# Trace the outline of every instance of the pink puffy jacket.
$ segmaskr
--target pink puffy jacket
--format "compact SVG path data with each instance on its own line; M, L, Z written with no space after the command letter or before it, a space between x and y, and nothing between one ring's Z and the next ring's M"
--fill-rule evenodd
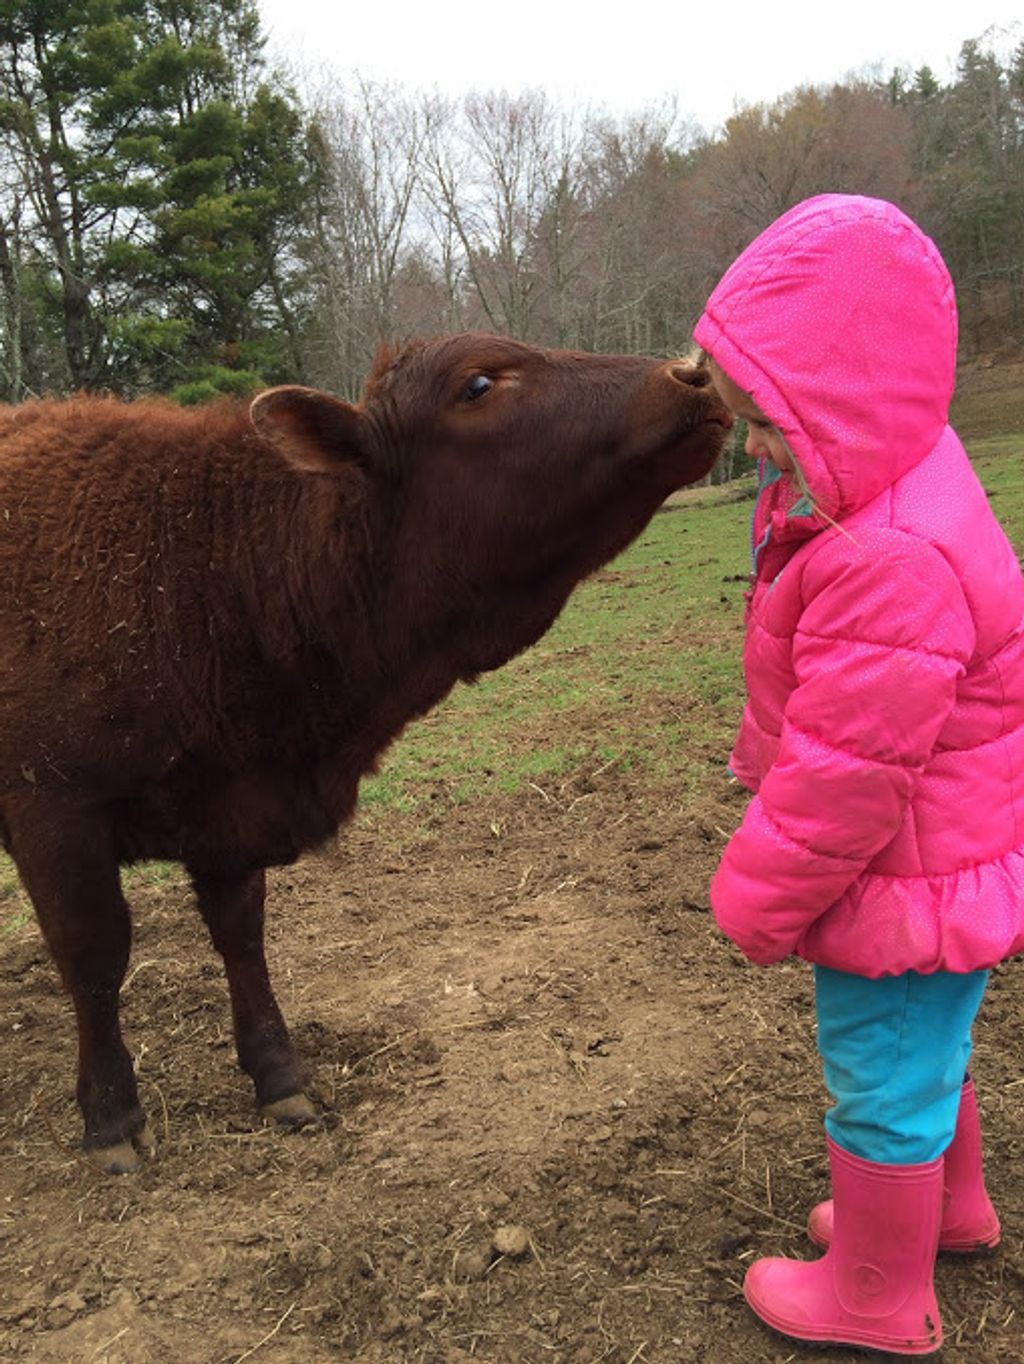
M697 341L783 432L820 514L815 514L790 474L764 484L752 524L755 564L744 659L748 700L730 766L755 794L712 882L711 903L719 926L756 962L767 964L794 952L816 963L864 976L983 969L1024 948L1024 578L946 415L954 384L957 322L952 284L935 246L891 203L828 194L790 210L750 245L719 282L695 331Z

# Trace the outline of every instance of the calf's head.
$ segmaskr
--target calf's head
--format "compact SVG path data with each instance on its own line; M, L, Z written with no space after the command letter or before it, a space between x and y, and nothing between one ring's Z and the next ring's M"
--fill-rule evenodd
M548 628L575 584L633 540L669 493L706 475L720 452L729 420L703 368L686 362L541 349L487 334L459 334L417 344L379 360L358 405L348 404L313 390L285 387L259 394L251 407L255 428L297 468L315 476L359 470L393 600L422 619L441 614L464 639L467 672L494 667Z

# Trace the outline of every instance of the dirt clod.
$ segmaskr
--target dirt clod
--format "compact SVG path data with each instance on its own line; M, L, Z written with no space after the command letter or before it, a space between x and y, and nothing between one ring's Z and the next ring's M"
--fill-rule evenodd
M530 1233L523 1227L515 1224L507 1224L498 1227L494 1233L493 1246L498 1255L514 1258L522 1257L529 1251L531 1243Z
M494 1258L490 1244L486 1244L462 1250L457 1253L453 1260L452 1275L456 1281L469 1282L484 1278Z

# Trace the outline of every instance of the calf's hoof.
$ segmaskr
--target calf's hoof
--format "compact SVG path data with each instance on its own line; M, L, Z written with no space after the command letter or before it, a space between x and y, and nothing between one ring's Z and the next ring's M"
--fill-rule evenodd
M155 1141L150 1127L147 1121L130 1140L103 1147L88 1147L85 1153L89 1161L102 1172L108 1174L122 1174L135 1172L142 1168L145 1158L153 1155L155 1151Z
M263 1117L289 1129L296 1129L319 1122L319 1118L316 1109L304 1093L299 1092L264 1105L261 1110Z

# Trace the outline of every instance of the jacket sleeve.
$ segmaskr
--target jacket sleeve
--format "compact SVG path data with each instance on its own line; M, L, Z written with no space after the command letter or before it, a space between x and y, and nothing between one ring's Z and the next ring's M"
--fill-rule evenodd
M897 833L920 775L953 708L958 683L975 648L975 627L957 575L938 549L915 536L886 528L828 534L803 565L800 614L793 641L794 688L785 707L778 754L724 853L711 885L711 906L719 925L755 963L768 964L788 956L814 920L838 899Z

